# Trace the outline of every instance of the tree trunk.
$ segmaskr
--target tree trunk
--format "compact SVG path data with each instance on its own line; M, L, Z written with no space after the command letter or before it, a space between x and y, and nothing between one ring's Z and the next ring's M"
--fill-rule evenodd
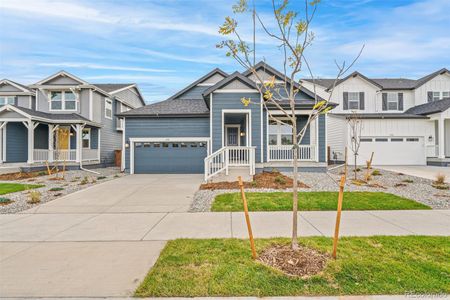
M298 184L298 157L297 130L296 117L294 117L295 120L293 126L293 216L292 239L291 246L293 250L299 249L298 242Z
M355 152L354 159L354 176L355 178L353 179L357 180L357 155Z

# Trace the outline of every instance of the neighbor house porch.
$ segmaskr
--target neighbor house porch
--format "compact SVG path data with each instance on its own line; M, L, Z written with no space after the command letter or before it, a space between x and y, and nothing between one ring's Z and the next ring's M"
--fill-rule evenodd
M25 163L29 165L60 162L74 163L87 162L100 162L100 126L75 114L51 114L39 112L24 108L12 106L8 105L0 109L0 163Z
M450 165L450 109L446 110L446 111L436 114L430 116L430 121L434 123L434 141L431 135L428 139L432 143L427 146L427 164L432 165L444 165L442 166Z

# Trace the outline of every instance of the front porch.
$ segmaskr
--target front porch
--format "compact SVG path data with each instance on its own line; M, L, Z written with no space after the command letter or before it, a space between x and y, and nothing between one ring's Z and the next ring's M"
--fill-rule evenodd
M434 124L434 140L430 135L429 140L433 144L428 144L426 148L427 162L428 165L445 166L450 166L450 110L445 112L431 116L431 120Z
M20 163L29 165L41 165L48 162L49 164L62 162L70 164L77 164L81 162L100 162L100 127L83 120L65 120L62 115L56 116L57 120L35 116L29 113L22 111L22 108L14 107L9 107L9 109L3 108L0 111L0 164Z

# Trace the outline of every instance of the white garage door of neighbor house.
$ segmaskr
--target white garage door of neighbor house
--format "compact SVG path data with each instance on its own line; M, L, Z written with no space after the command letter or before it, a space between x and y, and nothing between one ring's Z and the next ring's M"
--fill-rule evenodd
M361 137L361 142L359 152L358 164L365 165L365 162L370 159L371 152L374 152L373 165L425 165L426 161L424 140L423 137Z

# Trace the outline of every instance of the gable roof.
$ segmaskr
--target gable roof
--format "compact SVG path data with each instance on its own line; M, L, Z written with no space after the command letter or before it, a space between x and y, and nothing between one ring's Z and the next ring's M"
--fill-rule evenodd
M131 87L135 85L134 83L107 83L103 84L92 84L95 86L99 88L108 93L114 92L118 90L123 89L127 87Z
M223 77L227 77L228 75L227 73L218 68L215 68L215 69L203 76L186 87L176 93L167 99L168 100L174 99L180 96L193 88L199 84L213 76L213 75L218 74L222 75Z
M423 77L418 79L416 82L415 88L417 88L424 84L435 77L442 74L449 73L449 70L445 68L443 68L439 70Z
M204 100L202 99L169 99L167 100L151 104L118 114L120 116L178 116L209 115L209 111Z
M63 70L60 71L34 84L35 85L41 85L46 82L51 80L59 76L68 77L80 83L80 84L84 84L89 85L89 83Z
M255 71L262 69L283 80L284 80L285 75L263 61L259 61L254 67ZM303 92L315 100L315 96L320 100L324 100L318 95L313 94L315 93L305 87L302 87L301 91ZM247 77L251 75L253 71L249 70L247 70L242 74ZM300 86L296 81L295 83L295 87L299 88Z
M349 79L349 78L353 78L358 76L365 80L366 81L374 85L379 88L382 88L382 86L378 83L371 79L370 79L357 71L354 71L354 72L345 77L341 79L336 82L335 86L337 86L343 82ZM326 89L328 90L332 87L330 86Z
M7 79L3 79L1 80L0 81L0 85L4 84L8 84L15 87L24 92L29 93L34 93L30 88L26 86L11 80Z
M246 77L242 74L236 71L227 77L222 80L218 82L214 85L210 87L203 92L203 96L205 97L207 96L216 90L221 88L227 85L231 82L235 80L238 80L252 89L256 89L257 88L255 82Z
M445 111L450 108L450 98L445 98L445 99L434 101L424 104L412 107L406 111L405 110L405 114L426 115Z

